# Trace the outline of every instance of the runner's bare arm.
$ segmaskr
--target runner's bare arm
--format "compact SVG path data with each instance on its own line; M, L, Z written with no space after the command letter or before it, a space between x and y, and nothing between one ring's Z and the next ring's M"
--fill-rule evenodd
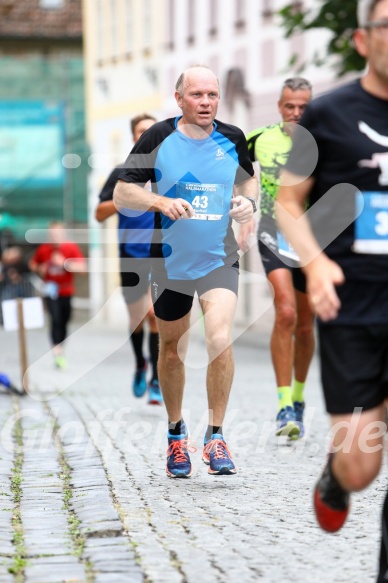
M107 200L109 201L104 201L99 203L96 209L95 213L95 217L98 222L102 222L117 212L117 210L113 200Z
M254 218L253 218L248 222L240 225L238 237L238 243L240 248L243 252L247 252L255 243L256 222Z
M257 178L254 176L234 187L234 195L231 201L234 206L233 207L229 214L237 223L248 223L252 218L254 213L251 199L257 200L258 188L258 183Z
M135 184L119 180L116 185L113 196L114 203L118 210L128 208L147 211L157 212L161 212L171 219L176 220L183 218L188 218L194 215L194 211L191 205L183 199L179 198L173 198L157 195L150 191Z
M340 306L340 302L335 289L335 285L340 285L344 280L343 272L339 266L327 257L320 247L312 231L305 212L305 202L314 182L313 177L303 179L283 170L280 188L275 205L278 224L281 230L298 254L301 260L301 266L307 277L307 289L311 306L317 315L324 321L336 318Z

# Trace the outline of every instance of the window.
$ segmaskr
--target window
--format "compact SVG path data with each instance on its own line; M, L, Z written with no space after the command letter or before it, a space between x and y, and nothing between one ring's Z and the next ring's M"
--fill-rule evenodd
M270 21L272 18L274 13L273 0L263 0L262 14L264 22L265 21Z
M152 0L143 0L143 30L144 48L147 49L151 48L152 36Z
M104 54L104 22L103 5L102 0L96 0L96 29L95 27L96 33L96 51L97 59L100 60L103 58Z
M245 19L246 13L245 0L236 0L235 24L235 28L239 30L243 31L245 27Z
M173 51L175 40L175 0L169 0L168 9L167 35L167 48Z
M187 29L188 33L187 38L187 42L189 45L194 43L195 39L195 0L189 0L188 2L187 19Z
M110 16L111 20L110 25L111 23L111 52L113 57L117 56L119 52L119 24L118 19L119 21L118 11L117 0L111 0L111 4L110 6L111 10Z
M64 8L65 0L39 0L39 7L45 9L59 9Z
M133 50L133 39L134 35L133 24L133 0L126 0L125 9L125 29L126 49L127 53L131 53Z
M210 24L209 32L209 36L214 37L217 35L218 8L217 1L218 0L210 0L210 16L209 20Z

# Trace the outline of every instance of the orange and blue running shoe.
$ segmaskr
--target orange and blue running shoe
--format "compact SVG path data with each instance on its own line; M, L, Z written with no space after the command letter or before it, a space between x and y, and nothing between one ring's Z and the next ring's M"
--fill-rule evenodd
M350 506L350 494L342 488L333 475L331 469L333 454L331 454L323 472L315 488L314 495L314 508L317 520L321 528L327 532L333 533L338 531L344 524L348 515Z
M219 434L213 434L208 442L205 444L203 452L202 459L206 465L209 465L208 473L212 475L231 475L236 473L236 469L232 460L231 459L231 454L225 442L223 435Z
M176 436L168 432L168 448L166 452L167 458L166 472L168 477L173 478L189 478L192 474L192 465L190 460L189 451L193 453L197 450L193 445L189 443L189 439L187 429L185 424L182 424L182 428L184 433Z

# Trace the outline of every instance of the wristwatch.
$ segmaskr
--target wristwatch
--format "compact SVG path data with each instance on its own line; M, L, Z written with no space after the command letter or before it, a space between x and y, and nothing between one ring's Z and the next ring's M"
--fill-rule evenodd
M253 213L255 213L257 211L257 207L256 200L254 198L250 197L246 197L246 199L250 201L252 204L253 209Z

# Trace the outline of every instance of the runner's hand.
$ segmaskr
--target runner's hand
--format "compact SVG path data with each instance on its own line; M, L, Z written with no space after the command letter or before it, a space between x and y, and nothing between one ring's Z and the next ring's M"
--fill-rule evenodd
M256 228L256 223L253 217L250 221L240 225L239 233L238 238L238 244L240 248L244 253L248 251L256 242L255 234Z
M160 210L162 213L172 220L188 219L194 216L195 212L191 205L185 199L179 198L174 199L167 197L160 197L161 199L159 202Z
M310 305L315 314L323 321L333 320L337 317L341 304L336 291L336 286L341 285L345 280L343 272L339 265L330 259L323 253L303 268L307 278L307 289Z
M253 209L252 202L245 197L240 195L239 195L231 199L233 206L228 215L239 223L247 223L252 219L253 215Z

